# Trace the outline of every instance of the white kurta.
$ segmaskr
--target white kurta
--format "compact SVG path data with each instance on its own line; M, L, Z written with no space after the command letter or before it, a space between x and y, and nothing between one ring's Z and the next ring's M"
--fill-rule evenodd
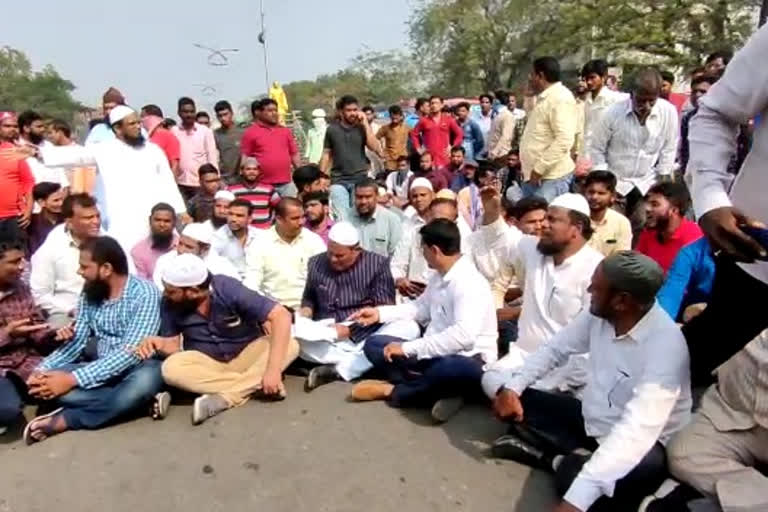
M178 213L186 212L185 204L175 182L166 157L161 148L150 141L140 147L133 147L118 139L114 139L86 147L72 146L42 148L43 160L47 166L68 168L97 165L99 178L103 186L100 209L110 235L117 239L123 247L132 247L148 235L148 219L152 207L159 202L169 203Z

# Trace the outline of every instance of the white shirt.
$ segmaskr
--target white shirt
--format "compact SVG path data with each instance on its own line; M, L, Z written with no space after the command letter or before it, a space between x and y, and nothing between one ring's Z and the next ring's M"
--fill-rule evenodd
M99 208L107 230L125 247L132 247L149 234L148 219L152 207L159 202L166 202L174 208L177 214L186 212L186 206L177 187L164 152L155 143L147 142L141 147L133 147L116 138L86 147L77 146L47 147L42 148L43 159L46 165L64 167L97 166L101 193Z
M480 354L486 363L493 363L497 358L497 320L489 285L486 280L482 277L468 258L462 256L444 276L438 273L434 274L428 283L425 292L415 301L395 306L379 306L380 320L384 323L400 320L414 320L422 325L428 324L423 337L402 344L403 352L408 356L414 356L421 360L458 354L468 357Z
M326 251L326 246L321 237L304 227L298 236L291 242L285 241L277 232L276 227L272 226L269 230L262 231L256 241L246 251L246 268L244 285L288 307L299 308L307 278L307 266L310 258Z
M480 225L469 237L468 244L472 259L479 272L484 276L491 286L494 302L497 309L504 306L504 297L507 290L515 283L515 272L514 268L499 248L507 244L517 244L524 234L514 226L509 226L501 217L489 225Z
M66 176L65 170L61 167L53 167L47 166L35 157L29 157L26 160L33 174L36 183L49 182L60 184L62 188L69 187L69 182ZM46 148L55 147L51 142L45 140L37 146L41 151Z
M600 446L584 466L563 498L581 510L587 510L601 495L613 495L615 482L628 474L643 458L657 441L663 444L689 423L692 406L688 349L680 329L657 303L650 310L628 333L617 337L614 326L604 320L584 311L527 360L522 368L506 375L501 384L519 395L539 378L563 363L572 355L589 353L589 375L582 399L582 411L587 435L596 438Z
M202 259L205 263L209 271L213 275L223 275L231 277L241 282L240 274L231 262L211 249ZM170 251L157 259L153 275L153 281L159 290L163 291L164 287L162 279L163 269L173 262L174 258L178 255L178 251Z
M211 250L216 252L220 256L230 261L237 270L240 280L244 279L246 272L246 253L248 249L257 238L260 230L248 225L247 229L246 239L244 247L240 242L240 240L235 237L228 225L225 225L214 232L211 244Z
M67 230L64 224L60 224L51 231L43 244L32 256L31 261L30 288L36 304L50 314L68 314L76 308L80 294L85 280L77 272L79 268L79 248Z
M412 171L408 170L404 179L399 185L397 182L397 178L401 171L390 172L387 177L385 182L385 186L388 193L395 197L406 200L408 199L408 186L413 175Z
M755 33L729 64L724 75L699 102L699 111L691 120L689 136L690 156L688 171L693 177L692 195L695 213L699 218L711 210L732 205L742 210L746 215L768 224L768 202L765 197L768 192L768 107L768 66L763 65L768 51L768 27L764 26ZM727 171L729 161L735 151L738 126L761 114L761 122L756 124L752 147L744 162L743 167L735 179ZM768 283L768 262L760 262L752 264L739 264L747 273L764 283Z
M526 117L526 113L525 110L516 107L511 112L517 121L518 120L524 119Z
M604 112L592 133L589 149L593 165L592 170L608 170L615 174L618 180L617 192L622 195L626 195L636 186L643 196L655 182L658 175L670 175L674 169L679 131L678 110L670 103L659 97L644 125L640 124L634 112L631 98L613 105Z
M602 117L603 113L611 106L617 103L628 100L630 96L626 93L615 91L604 85L594 99L591 93L588 94L584 104L584 110L585 118L583 131L584 135L584 154L589 154L589 146L594 129Z

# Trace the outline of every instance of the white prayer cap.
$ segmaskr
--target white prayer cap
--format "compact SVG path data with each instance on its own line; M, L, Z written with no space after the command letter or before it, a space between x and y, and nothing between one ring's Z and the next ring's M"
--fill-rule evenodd
M178 254L169 261L164 267L161 272L161 280L165 283L177 287L189 287L198 286L204 282L208 277L209 272L207 266L201 258L190 253Z
M428 179L422 177L418 177L413 180L410 186L409 190L414 190L412 189L420 187L422 188L426 188L431 191L435 191L432 184Z
M109 122L111 126L121 121L131 114L135 113L135 111L129 107L124 105L118 105L111 110L109 114Z
M356 228L351 224L347 222L338 222L332 226L328 234L329 240L341 245L349 247L353 247L359 244L360 242L359 234Z
M235 197L234 193L228 190L221 190L217 192L216 193L214 197L215 200L225 200L230 202L234 201L236 197Z
M213 235L213 227L208 223L190 223L183 230L182 234L199 242L210 245Z
M565 208L571 210L581 213L590 218L590 210L589 205L585 197L580 194L570 193L565 193L555 198L549 205L550 206Z
M436 198L454 200L454 202L457 198L456 195L452 190L448 189L442 189L436 194Z
M326 113L324 109L320 108L313 110L311 114L313 118L324 118L326 117Z

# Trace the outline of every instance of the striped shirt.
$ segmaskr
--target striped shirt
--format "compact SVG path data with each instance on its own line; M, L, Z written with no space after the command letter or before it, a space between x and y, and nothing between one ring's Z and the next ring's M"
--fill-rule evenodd
M259 183L251 187L242 182L228 186L228 190L232 192L237 199L243 199L249 201L254 207L251 217L251 226L258 229L269 229L273 223L274 217L273 210L276 205L280 201L280 197L274 186L264 183Z
M121 296L117 299L105 301L99 304L90 303L82 293L77 308L78 312L75 322L75 333L73 339L55 351L43 360L37 370L44 371L52 370L76 361L83 353L90 336L96 337L97 342L97 359L77 369L73 373L79 387L87 389L98 387L113 378L117 377L141 361L132 351L145 337L158 334L160 322L159 310L160 293L151 282L129 275L126 282Z
M610 170L618 179L617 192L625 197L635 187L643 196L655 182L658 175L670 175L673 171L677 150L678 128L678 113L673 105L662 99L658 99L644 125L640 124L634 112L632 100L628 99L608 108L601 116L591 135L589 148L594 170Z
M395 288L386 257L363 250L352 267L342 273L331 269L327 253L319 254L309 259L308 266L308 274L301 305L311 309L314 321L332 318L337 322L345 321L350 315L365 307L372 307L395 304ZM362 341L378 329L380 325L365 327L353 323L350 327L350 339L355 342Z

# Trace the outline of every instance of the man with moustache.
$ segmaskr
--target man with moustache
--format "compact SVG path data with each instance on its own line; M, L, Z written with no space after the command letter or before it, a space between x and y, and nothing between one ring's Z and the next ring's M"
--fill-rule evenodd
M28 110L20 114L18 118L19 132L20 136L18 142L22 146L27 147L33 150L39 150L47 146L52 146L51 142L45 140L46 126L41 115L34 111ZM40 161L37 156L32 156L26 159L35 178L35 183L48 182L58 183L64 188L69 187L69 182L63 169L43 165Z
M229 206L236 198L234 194L228 190L220 190L214 195L213 213L212 217L204 222L203 224L212 228L214 231L226 225L228 216Z
M86 241L81 247L79 261L79 272L85 281L79 302L74 327L66 328L56 334L60 338L70 340L44 359L27 380L30 395L51 404L54 410L31 421L23 433L27 444L36 443L68 430L98 429L126 415L150 406L155 396L162 389L161 361L152 359L143 361L133 352L145 338L156 334L160 325L160 294L152 283L128 274L128 258L115 239L104 236ZM80 362L90 338L95 338L97 350L95 358L88 362ZM159 413L160 418L167 412L167 402Z
M175 231L176 217L175 209L166 203L158 203L152 209L149 219L150 235L132 248L130 253L137 271L137 276L146 279L152 279L156 262L158 258L174 249L179 238Z
M305 215L305 220L304 227L316 234L320 236L327 247L329 241L328 237L330 229L335 224L331 218L328 192L322 191L314 191L303 195L303 203Z

